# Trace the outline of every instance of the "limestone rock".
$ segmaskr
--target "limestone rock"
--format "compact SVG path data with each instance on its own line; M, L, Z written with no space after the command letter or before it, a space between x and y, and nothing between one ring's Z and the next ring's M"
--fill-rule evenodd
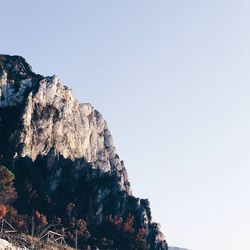
M0 249L3 250L29 250L26 248L22 248L13 246L11 243L6 240L0 238Z
M75 99L71 90L61 84L58 76L46 77L36 75L32 72L30 67L23 58L18 57L0 56L0 107L6 108L24 105L21 123L23 130L19 131L18 138L16 138L15 153L16 157L23 157L28 156L34 161L38 155L47 155L52 152L56 155L60 155L67 159L74 160L84 158L87 162L92 164L93 168L99 169L104 172L113 171L117 171L121 173L121 188L131 193L126 174L126 170L119 158L114 147L111 134L108 129L107 124L100 113L88 103L80 103Z
M138 225L148 229L147 242L149 248L153 250L164 250L168 249L164 236L161 232L158 224L152 223L149 201L133 197L127 175L126 168L116 152L111 135L106 122L100 113L88 103L80 103L75 99L71 90L62 84L57 76L46 77L33 73L31 67L22 57L14 56L0 55L0 163L8 166L17 171L26 164L36 173L41 165L46 169L46 176L38 182L39 188L44 196L57 191L60 186L67 187L69 192L75 192L74 190L81 188L77 186L78 180L84 177L86 182L90 185L88 189L91 194L88 203L84 202L85 210L89 212L88 216L95 218L96 223L101 223L103 217L110 213L123 217L131 211L135 214ZM75 201L82 203L80 196ZM67 186L69 181L72 177L71 186ZM106 181L104 186L102 179ZM68 198L62 195L62 199ZM70 176L66 174L70 171Z

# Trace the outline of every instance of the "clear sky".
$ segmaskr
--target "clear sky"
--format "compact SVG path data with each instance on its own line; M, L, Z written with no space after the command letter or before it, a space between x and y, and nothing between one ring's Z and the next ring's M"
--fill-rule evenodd
M79 101L92 103L104 116L108 122L119 155L125 161L134 194L141 197L150 199L154 221L160 222L170 245L185 247L191 250L227 250L250 249L250 61L250 0L70 0L7 0L1 0L1 18L0 53L17 54L25 57L36 72L46 75L58 75L63 83L72 88Z

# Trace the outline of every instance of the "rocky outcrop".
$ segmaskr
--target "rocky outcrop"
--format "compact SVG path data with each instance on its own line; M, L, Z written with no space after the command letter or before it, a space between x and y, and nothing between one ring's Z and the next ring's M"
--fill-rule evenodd
M16 250L16 248L11 244L7 241L2 239L0 239L0 249L5 250Z
M56 155L60 155L67 159L73 160L83 158L95 168L104 171L102 172L116 171L121 173L121 189L131 192L128 182L125 169L116 152L112 141L112 137L108 129L107 124L100 113L87 103L81 104L75 99L71 90L61 84L57 76L43 77L35 74L31 71L31 67L22 58L18 57L0 56L0 107L6 108L23 106L22 116L20 121L22 128L16 135L15 142L15 148L11 149L14 157L23 157L27 156L34 160L40 155L47 155L52 152Z
M133 197L124 164L119 158L112 141L112 137L106 122L98 111L88 103L78 103L70 89L62 85L57 76L46 77L33 73L31 67L22 57L1 55L0 60L0 163L8 166L21 176L20 172L21 166L27 166L26 171L29 175L30 180L43 196L55 193L63 187L67 186L67 193L74 197L75 202L82 204L81 187L77 186L78 180L84 178L84 183L88 183L88 192L92 194L90 200L82 205L82 209L89 213L90 209L97 222L102 222L103 216L110 213L122 216L131 212L135 215L139 224L148 229L147 241L150 249L167 249L167 245L158 225L151 222L151 215L148 201ZM41 175L35 177L42 164L42 171L47 171L41 180ZM61 199L69 201L66 194L62 194ZM31 178L30 172L34 173ZM105 178L105 185L102 183Z
M3 250L28 250L27 248L17 247L13 245L9 242L6 240L0 238L0 249Z

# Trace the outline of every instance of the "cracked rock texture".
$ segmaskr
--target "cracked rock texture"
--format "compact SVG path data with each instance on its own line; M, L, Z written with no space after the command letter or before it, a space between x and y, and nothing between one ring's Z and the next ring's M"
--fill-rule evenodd
M62 84L57 76L46 77L33 73L31 67L22 57L16 56L0 55L0 157L1 163L15 167L20 159L27 157L34 162L40 157L46 158L47 168L51 170L51 174L47 181L48 190L56 190L62 178L62 168L58 167L59 163L60 159L71 160L75 178L81 175L81 171L85 171L87 163L94 170L117 177L116 182L112 190L102 187L98 189L94 195L93 201L96 205L95 214L101 221L106 197L111 193L115 193L117 198L114 207L117 213L122 215L126 209L126 201L129 197L133 197L124 164L119 158L114 147L111 134L109 130L106 122L98 111L88 103L80 103L75 99L71 90ZM150 230L148 237L149 241L150 249L168 249L163 235L160 231L158 224L151 223L150 207L142 200L134 198L136 201L134 206L138 213L142 224L147 226ZM118 195L119 192L124 192L124 195Z
M35 74L31 71L31 67L20 57L0 56L0 107L6 108L23 105L21 124L23 128L16 136L16 144L14 156L19 157L23 157L27 156L34 160L40 155L47 155L52 152L55 155L60 155L67 159L73 160L83 158L95 168L105 172L112 171L116 171L122 173L121 188L131 193L125 169L117 154L113 145L112 137L108 129L107 124L100 113L88 103L80 103L75 99L71 90L60 83L59 78L55 76L49 77L43 77Z

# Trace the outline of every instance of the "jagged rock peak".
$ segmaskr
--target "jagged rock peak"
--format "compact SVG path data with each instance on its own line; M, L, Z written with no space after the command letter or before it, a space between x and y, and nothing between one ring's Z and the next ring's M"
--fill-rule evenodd
M67 87L62 85L58 76L46 77L33 73L30 66L22 57L16 56L12 56L0 55L0 107L4 108L11 107L24 106L21 115L21 122L23 129L15 132L15 146L12 150L13 157L23 157L27 156L34 160L40 155L47 155L52 154L56 156L60 155L67 159L75 160L83 158L95 168L105 172L112 171L121 171L124 179L124 189L129 190L126 171L117 154L106 122L98 111L88 103L80 103L75 99L71 90Z
M1 68L10 74L22 76L29 74L31 75L35 73L32 72L32 67L28 64L24 58L20 56L1 55L0 56L0 64Z
M37 88L39 80L43 77L32 72L31 66L27 63L25 59L19 56L0 55L0 107L14 106L22 103L27 95L27 90L29 90Z
M28 180L38 193L37 200L38 204L45 204L49 207L49 211L55 215L65 216L65 212L60 213L67 210L69 205L73 202L79 216L83 216L96 223L96 227L102 223L105 217L111 215L126 219L132 212L137 228L145 228L145 237L147 249L154 250L167 250L168 246L158 224L152 222L152 217L148 200L136 198L132 194L124 163L120 160L113 143L112 137L106 122L100 113L88 103L79 103L69 88L63 85L57 76L49 76L45 77L34 73L23 57L0 55L0 164L8 166L16 173L16 182L20 184L18 192L22 208L29 206L26 199L21 199L23 187ZM47 204L47 196L53 199L52 203Z

